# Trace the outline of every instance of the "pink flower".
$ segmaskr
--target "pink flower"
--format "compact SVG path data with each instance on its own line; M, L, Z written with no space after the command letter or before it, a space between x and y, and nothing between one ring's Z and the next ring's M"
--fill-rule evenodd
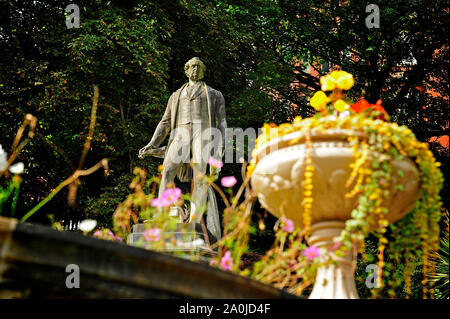
M105 229L101 230L98 230L93 233L93 236L96 238L107 240L111 240L122 241L122 239L121 237L116 235L109 229Z
M290 233L294 231L295 229L294 222L292 220L285 218L282 219L284 224L283 230L288 233Z
M147 242L148 241L156 241L160 240L161 236L161 229L159 228L150 228L144 232L144 236Z
M214 260L211 260L209 264L212 266L216 264L217 264L217 260L213 259Z
M230 187L234 186L237 182L237 179L233 176L226 176L221 179L221 183L223 187Z
M181 196L181 189L176 187L177 188L171 188L167 189L162 193L161 198L163 198L167 200L172 204L176 202Z
M171 205L177 202L181 196L181 189L177 188L169 188L164 191L161 195L161 197L156 198L152 199L152 201L151 205L155 207L166 207Z
M220 263L220 267L224 270L228 270L231 271L233 267L233 262L230 251L227 251L222 258Z
M151 205L155 207L165 207L170 206L170 202L167 200L166 199L157 197L157 198L152 199Z
M212 157L210 157L208 163L211 166L215 168L218 168L219 169L223 167L223 162Z
M307 247L303 252L303 256L304 254L310 262L311 261L320 256L320 250L319 248L314 246L309 246L311 247Z

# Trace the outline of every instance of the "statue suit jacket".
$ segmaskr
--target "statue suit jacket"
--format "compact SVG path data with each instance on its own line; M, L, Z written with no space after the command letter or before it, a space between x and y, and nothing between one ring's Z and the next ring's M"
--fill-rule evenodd
M227 125L225 114L225 101L222 93L203 83L203 87L206 91L209 117L209 127L213 128L217 128L221 131L222 137L220 144L216 148L218 151L214 154L210 154L218 159L221 159L223 155L225 132ZM176 122L179 103L179 98L182 91L188 83L186 83L179 89L170 96L165 112L154 133L150 143L156 149L164 140L168 134L176 128L177 124ZM166 151L167 151L174 136L170 136Z

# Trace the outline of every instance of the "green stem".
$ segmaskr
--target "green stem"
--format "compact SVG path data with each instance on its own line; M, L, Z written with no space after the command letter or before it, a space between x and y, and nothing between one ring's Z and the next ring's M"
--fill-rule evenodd
M12 192L14 188L12 183L11 182L7 189L4 189L0 187L0 196L0 215L2 215L3 208L3 204L7 201ZM1 194L2 193L4 194Z
M13 194L13 199L11 207L11 217L14 217L17 204L18 198L20 187L21 182L20 179L17 185L15 185L14 196Z
M34 207L25 215L21 218L20 222L24 222L30 217L43 206L49 201L62 189L68 184L66 183L68 182L64 181L58 185L45 199L40 202Z

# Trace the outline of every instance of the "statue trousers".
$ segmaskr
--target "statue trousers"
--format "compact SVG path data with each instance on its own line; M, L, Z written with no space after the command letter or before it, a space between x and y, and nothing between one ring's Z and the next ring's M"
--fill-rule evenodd
M167 187L168 184L173 183L178 171L183 164L188 163L192 160L193 172L193 189L192 191L190 221L200 222L203 212L206 208L207 187L205 182L199 178L199 174L204 175L207 167L207 162L209 158L209 150L205 146L208 142L205 136L201 136L206 124L198 123L190 123L186 124L178 125L174 132L174 137L169 146L163 164L162 178L159 190L159 197Z

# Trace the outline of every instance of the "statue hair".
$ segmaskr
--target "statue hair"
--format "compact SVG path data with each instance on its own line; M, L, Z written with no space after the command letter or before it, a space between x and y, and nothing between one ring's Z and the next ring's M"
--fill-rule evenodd
M188 75L187 73L190 67L190 63L194 61L194 60L198 60L201 68L200 73L199 79L200 78L201 80L204 76L205 70L206 72L206 67L204 63L197 57L193 57L193 58L189 60L189 61L185 63L184 68L185 74Z

